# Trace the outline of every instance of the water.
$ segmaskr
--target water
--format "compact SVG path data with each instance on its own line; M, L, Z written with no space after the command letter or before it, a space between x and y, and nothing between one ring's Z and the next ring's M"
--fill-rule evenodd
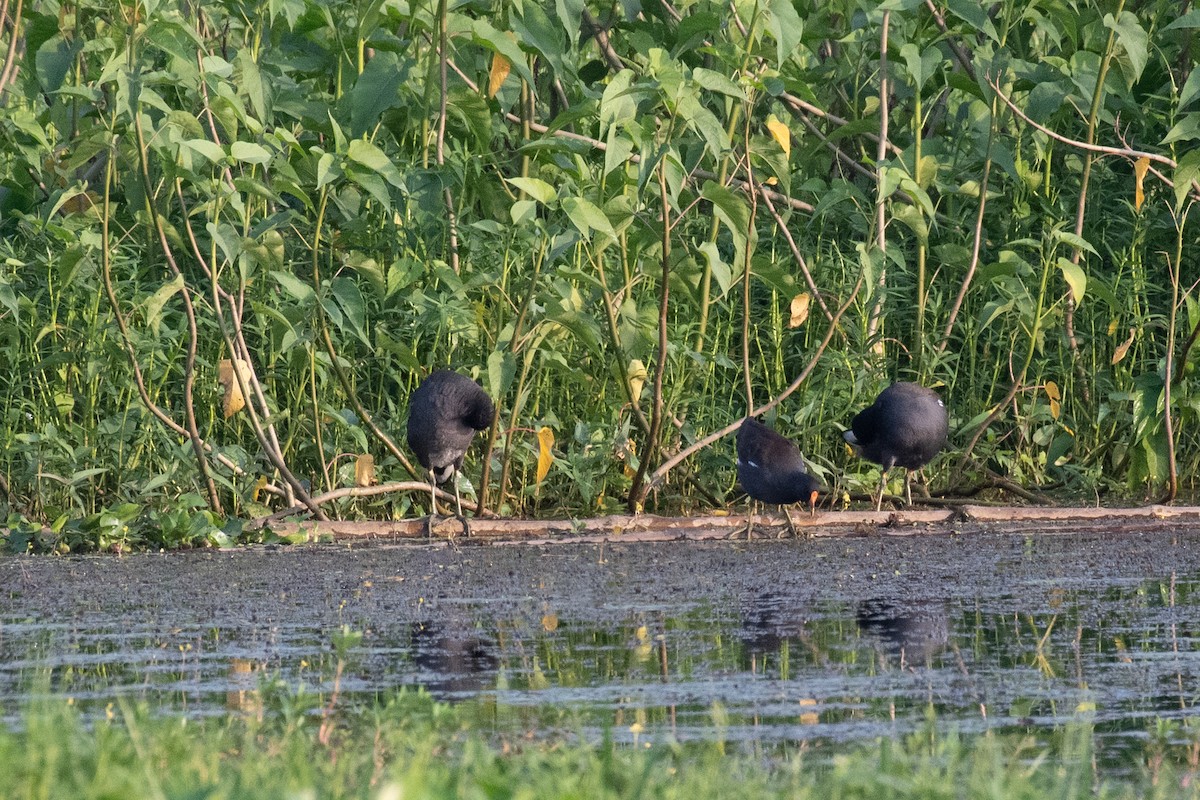
M268 681L329 697L335 682L345 703L403 686L423 685L442 699L475 704L494 719L538 731L608 732L618 739L719 739L731 743L848 742L915 731L932 715L940 726L970 732L1000 727L1046 732L1083 714L1102 730L1101 759L1117 761L1143 743L1157 718L1179 723L1170 736L1186 740L1197 701L1200 533L1170 530L1155 533L878 537L752 543L426 547L400 546L287 548L118 557L0 558L0 717L19 725L19 699L47 686L97 715L120 697L198 716L255 708ZM345 627L363 637L347 649L340 674L335 644Z

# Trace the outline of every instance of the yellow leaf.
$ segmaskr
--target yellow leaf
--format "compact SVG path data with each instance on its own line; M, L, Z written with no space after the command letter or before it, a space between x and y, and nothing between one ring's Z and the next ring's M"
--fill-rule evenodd
M548 632L553 632L557 629L559 622L556 614L552 613L548 613L542 617L541 622L544 630Z
M245 399L241 391L237 375L241 375L242 379L248 381L250 372L248 363L240 359L224 359L219 362L218 379L224 389L223 404L223 412L226 419L232 416L245 407ZM235 375L234 366L235 361L237 365L237 372Z
M629 386L632 399L635 404L638 402L648 375L647 370L643 362L639 359L634 359L630 362L626 375Z
M491 98L495 96L509 75L511 70L511 62L504 56L497 52L493 54L489 78L489 83L487 96Z
M1112 357L1111 364L1115 365L1126 357L1127 353L1134 341L1135 335L1135 327L1130 327L1128 339L1117 347Z
M355 464L355 482L357 486L362 487L372 486L375 482L375 463L372 455L368 454L358 455Z
M1144 201L1144 193L1143 188L1144 178L1148 171L1150 160L1148 157L1141 157L1135 161L1135 209L1140 211Z
M536 472L536 482L541 483L545 478L554 460L551 450L554 444L555 438L552 430L546 425L537 430L537 435L539 451Z
M267 485L268 481L266 476L260 476L255 483L252 492L252 502L257 503L261 502L260 500L260 496Z
M1119 323L1117 319L1113 319L1110 323L1107 330L1107 334L1110 336L1114 335L1118 329Z
M1045 391L1049 398L1050 410L1053 418L1058 419L1061 414L1061 407L1060 403L1061 395L1059 388L1055 381L1047 381L1044 386Z
M811 295L807 292L803 292L792 298L790 305L790 318L788 324L789 328L798 328L806 321L809 315L809 310L811 302Z
M791 137L790 130L787 125L782 122L772 113L766 121L766 125L771 135L778 143L786 155L790 157L790 141Z

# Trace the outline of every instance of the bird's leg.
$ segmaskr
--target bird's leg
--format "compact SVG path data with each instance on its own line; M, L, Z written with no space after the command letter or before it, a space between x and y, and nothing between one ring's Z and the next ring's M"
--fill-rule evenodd
M430 471L430 478L431 500L430 513L426 521L426 530L427 538L432 538L437 515L436 498L436 477L432 469Z
M793 538L800 538L789 512L789 506L785 504L781 506L784 513L788 528L791 533ZM783 537L781 533L779 538Z
M907 507L912 508L911 477L911 470L905 467L905 488Z
M747 524L743 529L735 530L725 538L736 539L739 533L744 531L748 542L752 539L753 517L756 505L756 501L750 498L748 507Z
M461 521L465 535L470 538L470 527L468 521L464 515L462 510L458 479L460 474L456 470L453 476L458 519Z
M887 469L883 468L881 471L881 475L879 484L875 510L877 512L881 511L882 501L884 493L886 487Z

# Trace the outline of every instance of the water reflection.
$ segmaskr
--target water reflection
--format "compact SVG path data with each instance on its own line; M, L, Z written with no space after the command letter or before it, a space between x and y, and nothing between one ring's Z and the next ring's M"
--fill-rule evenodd
M855 620L860 629L874 638L885 658L894 659L900 670L920 666L930 667L934 657L946 648L950 638L950 629L947 604L940 601L873 598L858 603Z
M1200 617L1200 534L1108 540L1080 537L827 541L701 546L572 547L502 551L321 550L158 559L0 561L0 717L12 721L18 700L40 681L100 714L118 696L189 714L261 713L272 696L258 689L266 682L329 697L341 656L348 660L338 690L347 701L404 686L422 685L440 699L471 703L478 696L495 719L590 733L611 729L614 738L717 738L729 742L853 741L916 730L932 710L940 724L968 732L995 727L1046 728L1085 714L1096 721L1112 751L1143 741L1149 719L1177 720L1183 737L1194 711L1200 668L1196 620ZM333 644L343 625L362 633L361 643L341 654Z
M459 699L494 689L499 661L496 641L481 631L470 629L462 622L441 622L429 620L411 625L411 657L418 670L417 680L435 697L445 700Z

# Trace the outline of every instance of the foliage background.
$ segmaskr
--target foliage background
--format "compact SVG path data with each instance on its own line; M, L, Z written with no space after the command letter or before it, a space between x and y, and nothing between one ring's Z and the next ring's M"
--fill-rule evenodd
M878 472L847 454L839 432L888 381L907 378L938 387L951 408L952 448L931 470L934 491L1134 501L1194 493L1197 461L1195 233L1189 222L1200 134L1194 40L1200 14L1177 2L866 0L340 2L3 2L0 126L0 511L8 513L10 548L214 544L240 534L227 523L310 502L327 515L389 518L423 511L402 441L407 394L434 367L470 372L499 402L498 420L469 467L481 504L502 514L592 515L630 506L683 514L722 503L735 486L731 441L705 441L774 398L767 418L798 442L837 498L871 484ZM221 360L248 365L224 371L249 404L228 417ZM550 443L552 431L554 463L539 481L538 456Z

